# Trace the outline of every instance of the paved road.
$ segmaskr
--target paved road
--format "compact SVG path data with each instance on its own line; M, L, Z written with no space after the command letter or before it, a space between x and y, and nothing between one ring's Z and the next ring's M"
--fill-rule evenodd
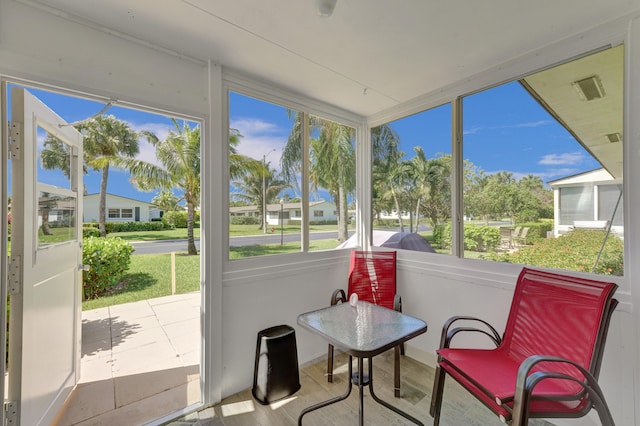
M180 240L170 240L132 243L135 249L134 254L157 254L164 253L186 251L187 247L187 239ZM272 234L244 236L230 238L230 246L235 247L265 244L276 244L280 242L280 235L277 231ZM310 234L310 239L315 240L337 238L337 231L329 231L327 232L314 232ZM300 241L300 233L294 234L283 234L283 242L293 242ZM509 226L510 222L490 222L489 226ZM419 231L429 231L431 228L421 223ZM200 251L200 241L198 237L195 240L196 248ZM384 229L391 231L399 231L399 229ZM349 231L349 236L353 235L354 231ZM409 231L408 225L404 230Z
M135 249L134 254L156 254L172 252L186 251L187 247L187 239L181 239L179 240L169 240L131 243ZM264 244L275 244L280 243L280 234L276 232L275 234L258 235L235 237L230 237L230 245L234 247ZM337 238L337 231L330 231L328 232L314 232L310 234L310 239L315 240ZM293 242L300 241L300 233L294 234L283 234L283 242ZM200 251L200 239L196 237L195 242L196 248ZM348 235L352 235L354 231L350 231Z

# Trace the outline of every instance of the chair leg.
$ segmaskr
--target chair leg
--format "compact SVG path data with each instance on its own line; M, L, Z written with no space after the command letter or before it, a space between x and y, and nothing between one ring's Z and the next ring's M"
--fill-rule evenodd
M328 346L328 351L327 372L327 379L329 383L333 383L333 372L334 350L334 346L330 344Z
M434 383L432 391L432 396L430 410L430 414L434 419L433 426L438 426L441 410L442 400L444 388L444 384L446 372L438 365L436 369L435 374Z
M397 345L394 349L394 396L398 399L400 396L400 357L401 347Z

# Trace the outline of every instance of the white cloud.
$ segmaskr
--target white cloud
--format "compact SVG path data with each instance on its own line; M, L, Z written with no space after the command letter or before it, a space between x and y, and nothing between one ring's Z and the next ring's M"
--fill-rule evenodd
M574 152L558 154L548 154L542 157L538 164L545 165L574 165L579 164L586 160L584 153L577 151L579 152Z
M463 134L467 135L474 134L485 131L498 130L508 129L515 128L530 128L543 126L551 123L551 121L545 120L539 120L539 121L519 123L512 124L508 125L494 126L490 126L486 127L478 126L463 130Z
M238 130L243 137L241 138L237 148L238 153L244 155L257 159L262 160L263 156L267 155L267 162L271 162L272 167L278 168L280 158L288 137L289 130L281 128L276 124L259 119L247 118L242 118L230 121L230 127Z
M157 136L159 140L164 140L169 134L170 130L174 129L174 125L167 123L145 123L141 124L129 123L132 129L138 132L143 131L147 131L151 132ZM149 143L145 137L141 137L139 140L139 152L136 159L157 165L161 165L156 157L155 148Z

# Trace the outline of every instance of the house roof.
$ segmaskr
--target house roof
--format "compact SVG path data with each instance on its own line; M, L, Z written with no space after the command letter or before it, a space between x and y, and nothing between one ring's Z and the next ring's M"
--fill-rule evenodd
M615 180L608 171L603 168L594 170L577 174L552 181L548 182L549 185L553 187L557 186L572 185L587 183L610 182Z
M333 16L325 18L318 17L314 0L243 0L227 1L113 0L107 1L35 0L29 2L59 16L129 40L139 40L142 44L206 65L208 60L243 74L259 78L272 87L281 87L342 108L362 116L369 116L412 100L419 95L438 92L443 88L538 48L572 36L602 23L613 20L638 8L639 0L565 0L561 2L516 2L511 0L456 1L390 0L338 0Z
M248 206L244 206L230 207L230 213L234 213L254 211L259 211L258 206L254 205L250 205ZM301 202L295 202L293 203L284 203L282 207L284 210L299 209L301 208ZM316 201L309 202L309 207L315 207L324 204L329 204L333 206L333 203L328 201L320 200ZM278 211L281 209L281 205L279 204L267 204L267 211Z
M140 200L135 199L133 198L121 196L113 194L107 193L107 197L116 198L123 199L121 200L133 201L137 203L147 204L148 205L152 207L156 207L155 204ZM101 195L99 193L95 193L93 194L86 194L85 193L84 198L97 198Z

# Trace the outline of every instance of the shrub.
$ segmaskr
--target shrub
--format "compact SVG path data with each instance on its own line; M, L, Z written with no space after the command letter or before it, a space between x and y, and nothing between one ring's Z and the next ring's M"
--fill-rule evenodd
M83 264L89 267L89 271L83 271L83 286L85 299L94 299L106 293L113 288L124 275L129 267L131 254L134 250L130 244L119 238L111 238L89 237L83 240Z
M98 228L94 227L89 227L83 226L82 232L83 238L92 237L100 237L100 233Z
M337 220L335 219L333 220L311 220L309 221L309 225L337 225Z
M161 222L107 222L106 227L107 233L126 232L153 231L157 231L165 229L165 225Z
M557 238L550 238L538 241L531 246L526 246L513 253L491 256L492 260L574 271L591 272L595 263L603 241L606 235L606 231L594 230L583 230L579 229ZM617 237L609 235L600 259L594 272L598 274L613 275L623 275L623 241Z
M166 227L173 228L187 228L187 216L188 212L184 211L171 211L165 213L162 218L162 222ZM199 213L196 210L194 220L195 222L199 222ZM198 227L197 224L194 224L194 228Z
M255 216L234 216L230 218L230 224L235 225L260 225L261 221L259 217Z
M498 227L472 224L465 224L464 229L464 249L467 250L483 252L492 251L496 249L500 243L500 231ZM449 223L443 226L439 226L434 229L434 235L435 241L439 241L442 249L450 248L452 239L452 225Z
M525 240L525 244L532 244L538 241L545 240L548 232L553 230L553 221L541 221L539 222L521 223L517 223L516 226L524 227L528 227L529 229Z

